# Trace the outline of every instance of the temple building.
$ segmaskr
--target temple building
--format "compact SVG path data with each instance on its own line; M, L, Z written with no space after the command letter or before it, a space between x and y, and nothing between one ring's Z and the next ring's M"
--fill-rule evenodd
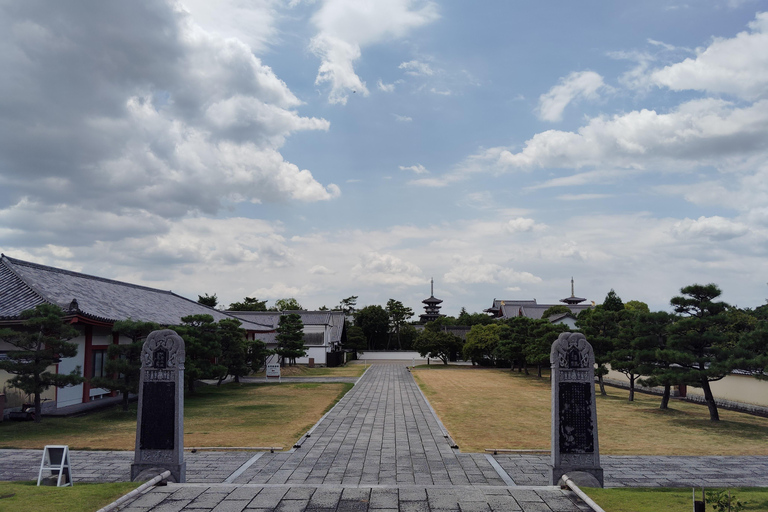
M439 311L441 307L440 305L443 301L434 297L434 280L431 279L431 296L421 302L426 305L424 307L425 313L420 315L420 322L423 324L433 321L445 315L440 314Z
M539 304L535 299L512 299L508 300L494 299L492 307L483 311L494 317L499 318L509 318L522 316L534 319L542 319L544 314L549 308L559 304ZM562 313L545 318L554 323L562 323L567 324L570 328L575 328L575 322L576 316L582 311L596 306L594 302L583 304L587 299L576 297L574 291L574 282L572 277L571 282L571 296L560 300L559 302L564 303L571 313Z

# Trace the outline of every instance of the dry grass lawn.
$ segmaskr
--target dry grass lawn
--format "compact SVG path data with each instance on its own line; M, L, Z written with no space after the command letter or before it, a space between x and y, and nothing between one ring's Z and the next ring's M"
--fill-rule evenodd
M281 384L227 384L220 387L200 387L197 394L185 398L184 441L185 447L232 446L253 447L279 446L288 449L353 385L337 383L285 383ZM125 413L118 407L67 418L45 417L40 425L29 422L0 422L0 447L41 449L47 444L67 444L72 449L134 450L136 427L136 403Z
M521 449L550 449L550 381L505 370L462 368L416 369L412 373L462 452L481 452L488 448ZM668 411L658 410L660 397L636 393L634 402L627 401L628 391L607 387L608 397L597 396L598 427L601 453L620 455L768 455L768 419L720 409L721 422L711 422L706 406L673 400Z

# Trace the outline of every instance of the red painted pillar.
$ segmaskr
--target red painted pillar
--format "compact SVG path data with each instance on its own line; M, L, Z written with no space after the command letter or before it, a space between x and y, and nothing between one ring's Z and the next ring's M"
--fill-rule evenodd
M92 339L93 331L93 327L90 325L85 325L85 341L84 354L83 375L86 379L83 384L83 390L82 403L88 403L90 400L90 378L93 371Z
M117 333L113 333L112 338L113 336L113 342L112 340L113 345L118 345L119 343L119 334ZM117 396L117 391L111 391L109 396L113 397ZM115 373L112 377L116 379L119 376Z

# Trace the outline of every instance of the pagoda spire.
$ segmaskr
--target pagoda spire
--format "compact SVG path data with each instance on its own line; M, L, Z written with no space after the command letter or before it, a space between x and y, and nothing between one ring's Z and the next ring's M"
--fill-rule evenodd
M421 302L426 305L424 307L425 313L420 315L420 323L426 323L435 320L443 315L439 313L441 307L440 305L443 301L434 297L434 279L431 277L430 284L430 290L431 294L430 297Z

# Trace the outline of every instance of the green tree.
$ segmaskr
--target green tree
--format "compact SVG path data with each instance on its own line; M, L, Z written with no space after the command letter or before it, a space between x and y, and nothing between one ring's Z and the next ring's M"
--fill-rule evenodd
M501 324L494 323L487 325L476 325L472 326L466 337L466 341L463 348L463 354L464 360L472 361L473 364L490 365L496 365L497 348L500 340L500 336Z
M214 308L218 305L218 299L215 293L211 296L206 293L204 296L198 295L198 300L197 302L201 304L209 307Z
M612 289L606 296L603 304L590 309L583 310L577 317L576 325L583 333L593 348L597 367L595 373L598 377L598 381L601 395L606 395L604 383L604 377L608 372L607 365L611 358L611 353L619 342L620 322L628 312L624 307L623 303Z
M296 358L306 356L306 351L304 347L303 326L300 314L295 313L281 315L277 329L276 339L278 344L275 352L280 358L281 365L285 365L286 359L289 365L295 365Z
M501 333L499 344L497 351L500 358L510 361L512 370L517 365L519 373L523 371L528 375L528 362L525 347L535 339L534 331L544 320L535 320L528 317L512 317L504 321L509 330Z
M248 375L253 369L253 363L249 356L249 345L246 339L246 330L241 328L242 323L238 319L228 318L219 321L217 334L221 350L221 354L218 362L223 371L219 376L218 385L230 374L234 377L235 382L240 382L240 378Z
M643 313L650 313L650 310L648 306L645 302L635 300L631 300L624 304L625 309L632 311L635 311Z
M720 380L731 371L731 348L728 343L729 339L724 329L727 322L726 312L728 305L724 302L714 300L723 293L716 284L701 285L695 284L680 289L682 295L673 297L670 302L676 313L683 316L671 326L668 343L671 361L681 369L685 382L702 388L709 411L711 421L719 421L718 409L709 382Z
M537 366L537 376L541 379L543 367L549 366L551 349L552 345L561 332L570 332L569 327L565 324L553 324L545 320L539 320L533 327L533 332L534 338L525 345L524 352L528 362Z
M678 369L669 358L668 346L668 336L670 327L675 320L675 316L665 312L661 311L650 313L639 313L634 319L634 329L636 338L634 342L636 349L641 352L639 356L640 362L639 373L647 377L639 380L640 384L647 386L664 386L660 409L667 410L671 394L671 386L682 382L682 378L676 374Z
M542 314L542 318L547 320L550 316L557 315L568 314L572 312L567 306L563 305L554 305L545 310Z
M274 308L269 308L274 311L299 311L304 309L298 302L295 298L284 298L276 300Z
M195 393L195 384L197 380L218 378L222 372L226 372L226 367L216 362L221 355L221 347L218 334L218 326L214 321L213 316L206 314L188 315L181 318L182 324L174 329L184 339L186 355L184 376L189 395Z
M452 355L462 350L463 340L459 337L451 333L444 331L436 331L425 328L419 332L414 342L414 348L422 357L437 358L447 365Z
M136 321L131 318L114 323L111 331L119 336L129 338L131 342L126 344L110 345L107 350L108 360L105 365L105 373L110 376L91 379L91 386L108 389L122 394L122 410L127 412L129 408L129 395L138 393L141 367L141 354L145 338L153 331L161 328L157 323Z
M63 387L83 382L79 366L69 374L59 374L50 372L48 368L64 358L74 357L77 353L77 345L68 341L79 334L76 329L63 322L64 313L57 305L41 304L32 309L23 311L19 317L24 320L23 330L0 329L0 339L19 349L7 352L7 359L0 361L0 369L14 375L8 382L10 386L21 390L25 393L34 396L35 422L41 422L41 394L50 387Z
M625 314L620 323L619 333L613 350L610 354L610 365L613 370L624 374L629 379L629 395L628 399L630 402L634 401L635 389L636 381L641 375L644 354L646 352L638 347L638 331L641 327L636 321L640 314L634 310L626 309Z
M474 325L486 325L494 323L495 319L484 313L468 313L466 309L462 307L459 315L456 319L455 325L467 326L470 327Z
M418 334L417 330L412 324L406 324L401 327L400 333L401 341L401 350L414 350L414 346L415 340Z
M229 305L229 311L267 311L266 302L268 301L266 300L261 301L256 298L249 297L245 297L242 302L234 302Z
M347 330L347 336L343 348L348 351L352 351L354 354L354 358L357 359L357 352L366 350L367 344L367 340L362 328L358 326L349 326Z
M356 307L358 296L351 296L341 300L339 305L337 309L343 312L347 318L353 316L356 310Z
M406 324L407 320L413 316L414 314L413 310L409 307L404 306L402 302L393 299L389 299L386 308L389 318L389 326L397 341L398 350L402 350L402 345L400 335L401 327ZM387 348L389 351L390 345L388 340Z
M732 356L731 367L750 372L758 379L768 380L768 320L759 320L752 331L742 334L733 352Z
M605 310L609 311L613 311L617 312L626 309L623 302L613 289L611 289L606 296L602 305Z
M378 305L367 306L359 310L355 314L355 325L362 328L367 341L367 348L370 350L381 350L386 348L388 338L389 320L389 316L385 309Z

